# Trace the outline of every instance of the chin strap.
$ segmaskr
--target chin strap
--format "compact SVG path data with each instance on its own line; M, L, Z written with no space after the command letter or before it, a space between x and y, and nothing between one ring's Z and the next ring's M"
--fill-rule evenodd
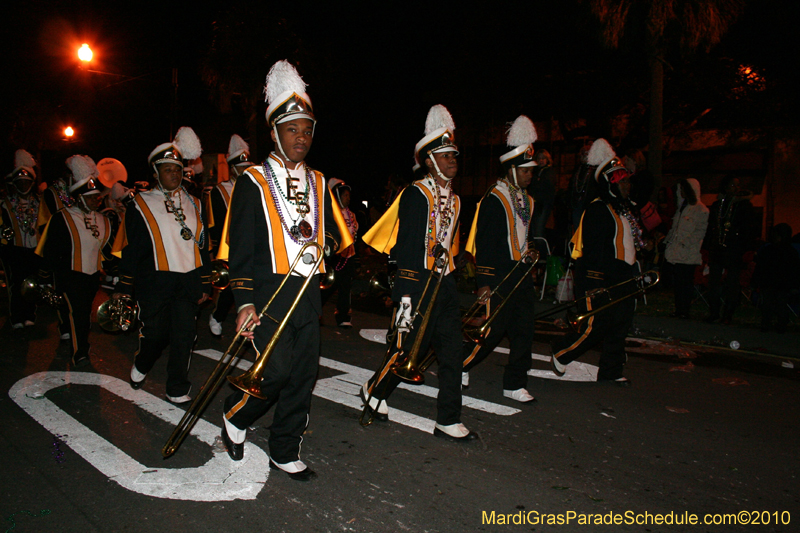
M152 166L155 174L156 180L159 188L163 193L166 189L162 186L164 185L161 183L158 171L157 164L153 163ZM182 181L181 179L181 184L180 184L174 189L167 191L168 192L173 192L179 188L181 187Z
M514 165L511 166L512 170L513 182L514 186L518 189L520 188L518 183L516 170L516 166Z
M295 168L303 161L297 162L290 159L285 153L280 142L280 138L278 134L277 127L277 123L273 127L274 134L275 132L276 144L281 154L286 162L288 163L290 162L295 164ZM287 172L289 169L287 163ZM313 136L313 130L312 131L312 138ZM315 127L316 122L313 126Z
M24 197L25 197L29 196L32 192L34 188L34 183L31 184L26 191L22 191L17 185L16 182L12 182L13 187L15 188L19 196Z
M291 161L285 153L283 149L280 141L280 137L278 133L277 126L277 124L273 124L273 131L275 135L276 141L276 145L277 145L280 152L286 161Z
M447 182L450 182L452 178L448 178L443 175L440 170L433 155L433 153L430 154L430 159L432 162L435 170L438 176L442 179Z
M173 189L169 190L165 188L161 182L159 177L157 175L157 182L159 190L163 193L165 192L170 193L174 192L182 187L182 181L180 182L178 186Z

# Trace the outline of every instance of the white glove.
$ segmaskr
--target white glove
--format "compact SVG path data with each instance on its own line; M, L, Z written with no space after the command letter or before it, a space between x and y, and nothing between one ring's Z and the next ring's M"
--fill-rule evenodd
M401 298L401 303L396 313L395 324L399 332L407 333L411 330L412 316L412 306L410 297L405 296Z

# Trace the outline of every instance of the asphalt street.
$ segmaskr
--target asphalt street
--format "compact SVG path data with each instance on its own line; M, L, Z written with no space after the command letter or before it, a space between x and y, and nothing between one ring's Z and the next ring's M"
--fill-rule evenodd
M628 389L589 381L598 354L592 353L560 380L548 370L549 341L557 331L537 334L528 389L538 402L522 405L503 397L501 381L505 353L497 352L471 373L470 386L464 393L463 422L481 438L470 445L443 441L430 434L435 416L436 366L427 373L425 387L398 389L390 399L390 421L361 427L358 386L379 364L385 349L379 341L388 317L355 311L352 330L338 329L330 303L325 309L321 367L301 456L320 476L308 484L297 482L265 466L270 414L249 431L244 461L235 464L213 442L219 431L224 390L217 395L198 427L173 457L164 460L159 452L183 410L164 402L165 359L160 360L139 392L126 383L137 342L135 331L111 336L92 324L92 366L73 370L67 357L57 354L58 339L53 311L41 310L37 326L13 332L5 317L0 317L0 412L2 416L2 529L16 532L200 532L413 531L799 531L798 465L800 375L787 354L784 358L687 349L668 343L632 341L626 373L634 385ZM197 390L233 336L230 316L220 340L209 335L207 307L198 321L198 337L190 374ZM686 525L694 514L699 524Z

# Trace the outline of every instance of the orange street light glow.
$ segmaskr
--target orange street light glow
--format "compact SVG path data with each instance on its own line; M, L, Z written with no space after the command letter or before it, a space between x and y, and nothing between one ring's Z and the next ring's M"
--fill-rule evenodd
M73 128L69 126L64 129L64 135L67 137L72 137L74 134L75 133Z
M80 60L86 62L90 62L93 57L93 53L91 49L88 44L84 43L78 50L78 56Z

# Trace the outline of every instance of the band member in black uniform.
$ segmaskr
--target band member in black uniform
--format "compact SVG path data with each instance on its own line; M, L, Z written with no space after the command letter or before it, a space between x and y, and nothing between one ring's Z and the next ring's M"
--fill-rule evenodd
M330 180L329 187L340 208L350 235L354 243L337 254L332 256L326 261L328 273L334 272L335 278L333 285L322 292L323 305L335 290L337 293L337 301L335 315L337 326L344 328L351 328L351 294L352 282L357 270L357 265L355 255L355 242L357 238L358 224L355 213L349 209L351 198L351 187L341 180Z
M72 206L74 202L68 188L75 182L75 172L88 172L94 164L93 160L90 166L86 168L83 155L72 155L65 162L70 174L65 178L58 178L47 188L42 193L42 201L39 207L39 217L37 222L40 232L44 233L44 228L53 216L60 209ZM70 353L75 353L74 347L70 341L72 337L72 330L68 319L70 314L69 306L65 299L63 304L58 306L58 331L61 336L61 346L64 350L71 349ZM98 170L95 166L94 173Z
M636 251L643 247L642 231L632 211L632 205L629 199L630 187L630 174L605 139L598 139L593 143L588 156L588 163L596 168L594 173L599 197L589 204L571 241L574 245L572 256L575 261L575 295L578 300L595 289L611 287L635 276ZM599 363L597 381L611 381L623 386L630 386L630 381L622 375L627 358L625 351L625 338L632 324L635 306L634 298L629 298L585 320L578 332L571 332L552 344L552 369L558 376L564 375L568 364L602 341L603 347ZM631 283L610 294L611 300L634 291L636 287ZM609 296L603 296L600 302L586 301L581 311L590 310L609 301Z
M226 159L228 164L229 179L218 184L211 190L206 211L209 215L209 232L211 239L211 245L212 255L217 255L232 192L237 179L241 175L254 164L250 159L250 152L249 145L238 135L234 134L230 140ZM220 336L222 332L222 323L226 318L231 307L235 303L231 287L230 286L218 292L215 308L209 318L209 327L213 335Z
M34 325L36 316L36 304L22 297L21 293L22 281L29 277L37 275L40 262L35 250L40 235L37 222L40 205L40 199L35 189L36 177L35 162L31 154L24 150L17 150L15 154L15 168L5 179L7 195L0 204L2 213L0 256L7 279L7 286L9 293L10 319L12 329L20 329Z
M131 370L130 383L135 390L141 388L145 379L166 346L170 346L166 392L167 400L177 404L189 402L191 385L188 376L192 348L196 337L196 319L199 307L210 295L208 240L199 199L189 195L181 185L183 159L196 159L202 152L199 140L190 127L179 129L173 142L159 145L149 154L148 161L155 174L156 184L151 190L137 193L125 213L122 228L114 242L114 254L122 258L119 266L120 278L113 297L132 296L139 303L141 326L139 334L139 347Z
M433 291L429 290L424 301L420 301L425 283L431 271L444 269L444 277L420 346L422 355L432 346L437 356L439 388L434 436L464 442L476 439L478 434L469 431L461 421L461 372L463 359L458 296L455 279L452 273L455 268L453 258L458 252L458 219L460 212L460 198L452 191L451 182L458 170L457 157L458 153L453 134L455 127L451 116L445 106L437 105L430 109L426 122L425 135L416 145L415 158L427 175L405 189L376 224L364 235L364 242L382 253L390 252L397 262L397 272L392 298L400 305L395 312L395 323L398 331L397 342L408 348L413 345L421 319L415 320L412 328L412 310L426 308ZM361 389L362 399L377 420L388 420L388 411L385 401L400 382L391 369L397 362L397 351ZM451 252L451 260L440 267L434 264L437 253L442 246Z
M466 249L476 258L478 297L483 298L504 279L528 252L528 232L534 205L526 190L532 179L536 165L533 155L533 143L537 138L534 126L529 118L523 115L517 118L509 130L507 140L510 151L499 157L505 176L496 182L478 205ZM468 372L486 358L506 335L509 339L510 352L503 379L503 396L524 403L536 400L527 390L527 373L531 365L531 350L534 334L534 303L536 296L532 277L528 276L510 297L494 320L483 343L470 342L464 343L464 373ZM521 278L524 269L519 268L499 287L501 297L505 297ZM487 315L503 301L495 294L487 307Z
M258 315L278 287L305 243L316 242L332 254L351 243L343 218L326 185L323 174L310 168L304 161L312 144L316 120L302 79L290 63L280 60L269 71L266 84L268 107L266 118L271 128L275 149L262 165L250 167L237 181L232 197L218 258L228 260L232 288L238 311L236 326L238 330L253 321L257 326L253 332L245 332L259 352L263 351L277 329L277 324L267 319L259 320ZM237 390L225 400L222 435L230 457L237 461L243 458L246 429L276 404L269 439L270 466L300 481L308 481L316 475L300 458L302 436L308 424L311 399L320 357L320 330L318 317L321 311L319 282L312 282L300 299L264 370L261 391L266 401ZM318 273L311 270L318 256L312 249L310 263L301 260L268 312L273 317L284 317L307 277Z
M73 173L73 184L69 189L72 198L71 205L58 210L50 219L35 253L43 257L43 277L47 278L52 271L56 290L64 295L68 315L59 317L60 321L67 326L72 342L72 362L77 368L89 364L89 336L92 305L99 283L99 273L104 258L110 257L111 224L107 218L98 212L102 200L97 170L93 161L87 156L75 155L67 163Z

